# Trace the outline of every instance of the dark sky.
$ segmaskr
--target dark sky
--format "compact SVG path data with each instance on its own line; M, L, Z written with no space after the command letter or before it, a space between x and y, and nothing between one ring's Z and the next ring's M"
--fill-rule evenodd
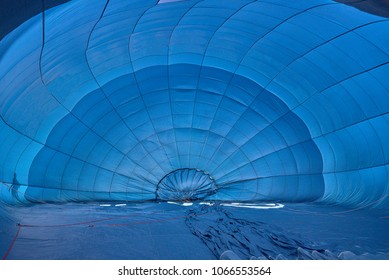
M29 19L35 15L39 14L42 10L42 1L45 1L45 8L47 9L69 1L70 0L0 0L0 40L7 34L21 24Z
M7 34L24 22L35 15L36 15L42 11L42 2L44 1L46 9L50 8L69 1L69 0L0 0L0 40ZM338 1L355 7L362 10L389 18L389 0L338 0Z
M347 4L355 7L363 11L389 18L389 0L337 0L337 2L339 2Z

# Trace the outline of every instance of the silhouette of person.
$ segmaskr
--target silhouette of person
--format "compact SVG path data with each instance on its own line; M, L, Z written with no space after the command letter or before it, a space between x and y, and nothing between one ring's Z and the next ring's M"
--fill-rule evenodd
M14 173L12 184L10 188L10 191L13 197L17 198L17 196L20 186L20 184L17 179L16 173Z

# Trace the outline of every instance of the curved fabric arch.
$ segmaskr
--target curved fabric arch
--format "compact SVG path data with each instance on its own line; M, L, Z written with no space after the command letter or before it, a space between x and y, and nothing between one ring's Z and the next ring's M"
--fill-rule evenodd
M218 187L216 193L211 192L206 199L249 201L255 200L306 201L318 200L352 206L370 206L387 208L389 204L388 170L389 152L388 114L389 32L389 19L359 11L352 7L327 0L289 2L285 0L260 1L244 0L222 3L218 1L96 1L92 3L80 0L63 4L34 17L16 29L1 41L0 98L0 161L1 199L8 203L110 200L140 201L157 199L155 194L158 183L166 174L179 169L199 169L210 174ZM9 192L10 186L18 186L16 193Z

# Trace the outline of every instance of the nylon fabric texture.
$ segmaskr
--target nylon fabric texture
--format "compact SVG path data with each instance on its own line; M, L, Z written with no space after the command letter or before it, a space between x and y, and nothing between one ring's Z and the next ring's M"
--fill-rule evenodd
M71 1L53 0L29 3L22 16L1 10L0 55L0 258L5 259L382 259L388 259L389 171L389 22L383 1L344 1L350 5L328 0L239 0L229 1L207 0L81 0ZM24 6L22 0L13 7Z
M326 0L304 1L180 1L110 1L72 1L45 11L27 21L5 37L0 43L1 59L0 78L1 98L0 109L1 151L0 155L1 201L11 204L36 202L101 201L158 201L158 184L167 174L181 170L200 170L210 176L215 187L206 196L209 200L253 201L260 200L301 202L316 200L355 207L388 208L388 88L389 36L388 19L360 11L352 7Z

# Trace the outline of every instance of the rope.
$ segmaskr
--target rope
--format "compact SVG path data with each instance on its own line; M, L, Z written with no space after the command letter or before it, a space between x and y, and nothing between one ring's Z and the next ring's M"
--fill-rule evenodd
M12 249L18 237L19 233L21 229L21 225L18 224L18 228L16 233L13 239L11 244L6 253L2 258L2 260L6 260Z

